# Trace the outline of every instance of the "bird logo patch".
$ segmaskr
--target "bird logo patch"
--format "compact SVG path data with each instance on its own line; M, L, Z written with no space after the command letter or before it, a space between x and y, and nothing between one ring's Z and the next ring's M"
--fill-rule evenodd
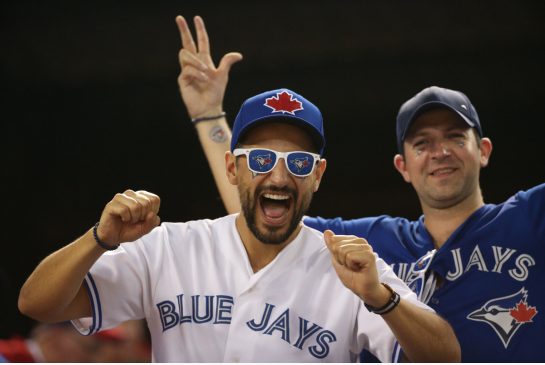
M263 154L253 157L253 158L258 164L261 168L265 167L267 165L271 164L273 161L270 154Z
M304 109L301 101L300 101L291 94L284 90L284 91L277 93L277 95L266 99L264 105L272 109L272 113L287 113L295 116L295 112Z
M308 167L310 163L308 158L304 157L306 158L298 158L291 160L290 159L290 163L294 165L297 169L298 171L302 171L301 170Z
M468 315L467 318L471 320L484 322L490 325L499 337L506 349L511 340L519 328L523 325L533 322L533 318L538 314L537 308L528 304L528 292L524 287L519 291L511 295L490 300L481 307Z

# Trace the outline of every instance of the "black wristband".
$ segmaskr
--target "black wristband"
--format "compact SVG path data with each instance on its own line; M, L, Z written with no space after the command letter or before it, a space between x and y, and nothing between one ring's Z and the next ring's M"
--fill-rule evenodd
M99 222L98 222L94 225L93 230L93 236L97 244L102 248L106 250L112 251L117 249L119 246L119 244L115 245L116 246L111 246L104 242L99 239L97 231L99 224Z
M193 124L196 124L202 121L206 121L219 119L225 117L227 113L223 112L218 115L212 116L202 117L190 119Z
M380 283L391 292L391 295L387 303L383 306L379 308L376 308L372 306L368 305L364 303L364 304L368 311L369 311L376 314L383 315L390 312L391 311L399 304L400 300L400 295L396 292L388 285L384 283Z

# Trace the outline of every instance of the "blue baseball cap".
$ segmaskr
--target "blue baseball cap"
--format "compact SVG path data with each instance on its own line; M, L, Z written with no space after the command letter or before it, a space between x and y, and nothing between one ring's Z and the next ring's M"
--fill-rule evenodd
M481 138L483 135L482 130L478 115L476 110L467 96L463 92L435 86L431 86L422 90L402 105L397 116L396 129L398 149L400 153L403 151L403 142L412 123L417 117L426 111L436 108L446 108L456 113L471 127L476 129Z
M304 97L288 89L284 88L265 92L247 99L242 105L237 115L233 126L231 144L231 153L248 130L262 123L269 121L279 121L280 118L284 122L290 123L303 128L308 131L320 153L322 156L325 145L325 140L322 115L319 109Z

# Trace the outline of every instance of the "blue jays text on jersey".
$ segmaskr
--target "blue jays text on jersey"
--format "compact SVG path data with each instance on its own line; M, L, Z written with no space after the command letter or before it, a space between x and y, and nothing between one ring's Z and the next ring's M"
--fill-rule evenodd
M319 325L301 317L297 317L297 326L293 329L290 319L290 308L284 310L279 314L274 312L276 305L265 302L262 315L250 319L245 323L250 330L270 336L275 336L302 351L304 346L313 357L320 359L326 358L330 351L329 344L336 341L336 335L331 331L323 328ZM163 328L163 332L184 324L231 324L234 297L227 295L193 295L184 300L184 294L178 294L175 301L166 300L156 304ZM311 344L305 343L310 339Z
M464 222L434 254L427 266L442 283L431 293L427 293L429 304L453 326L462 347L462 362L523 362L545 361L545 348L542 343L545 336L545 292L542 287L545 276L545 183L526 191L520 192L501 204L487 204L476 211ZM351 234L366 238L380 257L390 264L398 276L410 284L419 276L418 259L434 250L432 239L424 226L424 216L416 221L385 216L344 221L340 219L306 218L304 223L319 230L331 229L338 234Z
M343 285L332 266L331 257L320 232L304 226L294 240L288 245L264 268L254 273L235 224L236 214L214 220L204 220L181 223L164 223L135 242L123 243L118 250L104 253L93 266L84 281L90 297L92 317L72 321L82 334L91 334L131 319L146 318L152 339L152 360L159 362L251 362L264 361L287 362L314 362L319 361L348 362L356 360L362 349L367 349L383 361L395 362L399 355L399 347L392 332L381 317L366 310L361 299ZM428 310L432 309L417 301L415 294L398 278L383 260L377 259L378 278L395 289L403 299Z

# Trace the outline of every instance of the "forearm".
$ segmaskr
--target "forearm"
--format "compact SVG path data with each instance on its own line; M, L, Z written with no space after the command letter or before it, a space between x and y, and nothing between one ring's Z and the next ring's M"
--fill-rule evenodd
M89 231L72 243L62 248L50 255L41 262L27 280L20 291L19 300L19 308L22 313L37 320L45 322L58 322L91 315L91 309L89 301L86 295L86 291L82 286L83 281L90 268L105 251L95 243L91 229Z
M346 235L334 235L332 231L326 230L324 234L324 240L331 253L333 266L342 283L358 296L372 312L380 313L398 341L407 359L412 362L460 362L461 358L460 346L452 329L449 324L434 313L418 307L405 299L398 301L399 297L389 285L380 284L378 267L383 275L383 279L391 280L392 285L397 281L402 287L402 283L390 270L388 274L386 263L376 257L371 247L365 239L359 237Z
M408 360L412 362L461 362L461 350L457 339L452 329L448 323L440 317L432 312L417 307L402 299L398 306L394 310L382 316L392 330Z
M225 168L225 161L224 156L226 151L230 150L231 133L226 120L225 117L215 120L197 123L195 126L203 149L213 175L217 187L226 209L229 214L235 213L240 211L240 204L237 191L236 186L230 184L227 178Z

